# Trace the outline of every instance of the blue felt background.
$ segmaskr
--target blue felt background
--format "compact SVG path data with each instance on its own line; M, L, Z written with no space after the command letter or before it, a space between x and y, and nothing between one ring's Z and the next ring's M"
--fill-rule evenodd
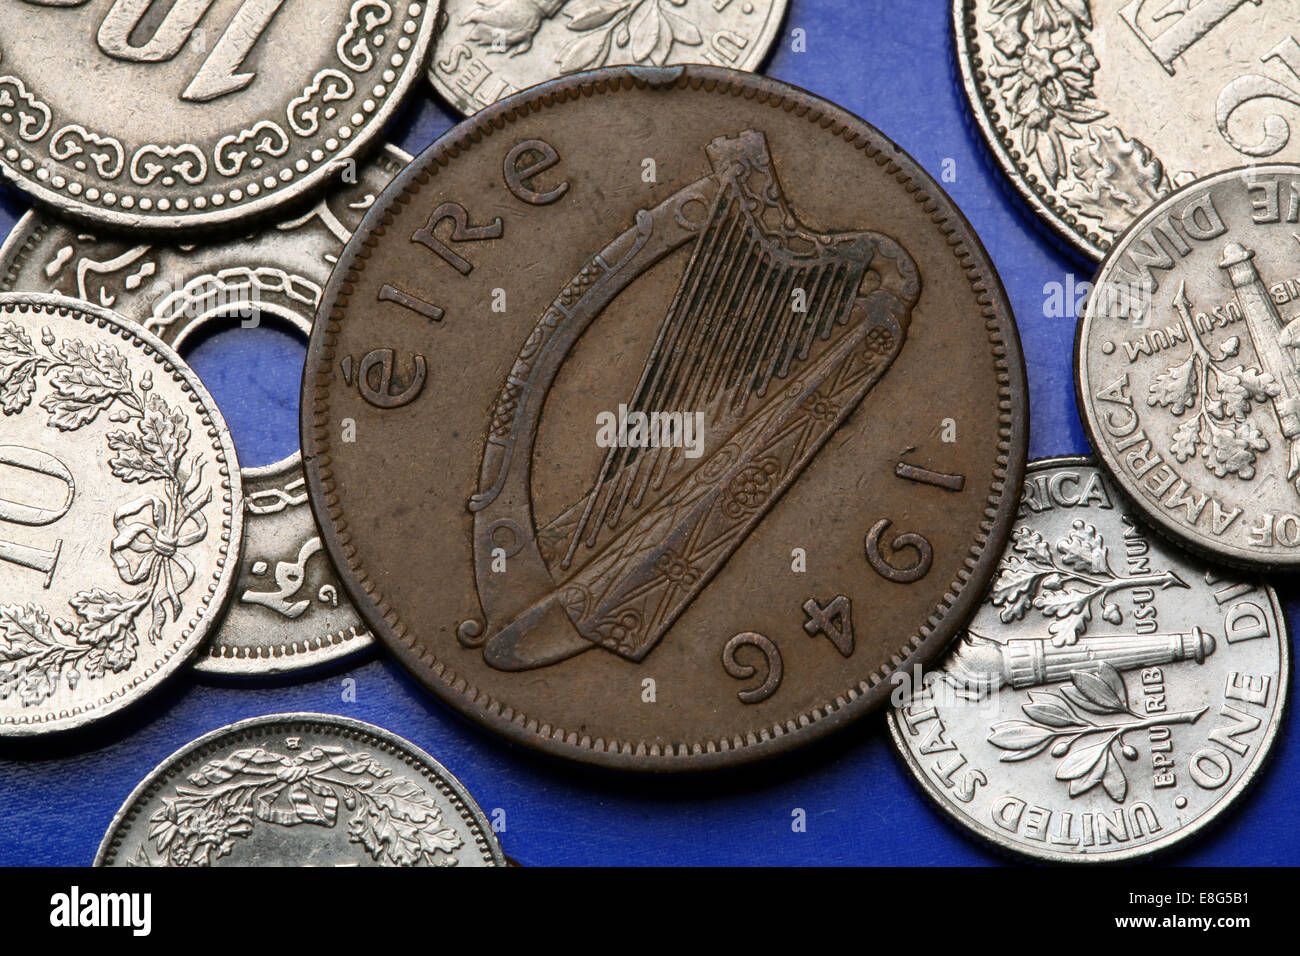
M894 753L879 717L868 718L810 752L744 772L687 781L616 777L547 762L503 744L444 709L397 665L376 653L361 662L304 680L249 685L179 676L144 705L89 737L36 744L16 759L0 759L0 864L87 864L117 807L142 777L180 745L224 723L264 713L299 710L335 712L380 724L426 748L456 773L487 810L506 810L505 850L524 864L987 864L1002 860L950 827L918 792ZM965 124L963 100L954 86L947 0L791 0L785 34L768 65L768 73L832 99L879 127L938 178L947 159L955 161L956 181L945 186L975 226L1002 275L1018 319L1030 376L1032 409L1031 457L1087 451L1074 406L1071 367L1073 320L1046 316L1044 286L1074 273L1081 282L1092 270L1059 254L1013 200ZM301 350L276 335L243 334L210 341L192 356L235 428L241 459L270 461L294 441L294 401ZM1291 826L1290 788L1300 776L1300 754L1290 739L1296 721L1293 709L1262 779L1220 827L1166 860L1196 864L1300 863L1300 829ZM391 139L416 154L453 123L450 114L421 88L390 130ZM7 230L25 206L8 193L0 198L0 226ZM806 30L807 52L793 53L789 37L793 28ZM341 702L341 681L356 678L356 703ZM807 832L791 832L792 809L807 813ZM1296 608L1294 584L1280 581L1289 613ZM271 374L266 380L247 371L252 361Z

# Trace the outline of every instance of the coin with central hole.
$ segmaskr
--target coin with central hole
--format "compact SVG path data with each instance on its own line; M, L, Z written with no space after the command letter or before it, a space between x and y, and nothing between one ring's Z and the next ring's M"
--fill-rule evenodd
M0 291L50 291L107 304L181 351L211 329L280 320L306 339L322 289L341 249L376 196L411 157L389 146L315 203L275 226L239 238L185 245L85 232L41 212L31 212L18 223L0 251ZM292 671L338 659L371 645L371 636L345 598L325 555L310 511L299 456L295 451L280 461L243 469L246 521L244 556L230 609L198 657L195 668L210 673L253 676Z
M884 702L892 670L938 654L980 598L1009 530L1025 455L1026 393L1017 333L995 272L968 224L935 183L880 133L842 109L782 83L732 71L687 67L660 71L600 71L554 82L497 104L430 148L387 188L339 260L313 330L301 404L308 491L328 549L367 624L422 681L452 706L511 739L565 758L659 772L736 764L808 743Z

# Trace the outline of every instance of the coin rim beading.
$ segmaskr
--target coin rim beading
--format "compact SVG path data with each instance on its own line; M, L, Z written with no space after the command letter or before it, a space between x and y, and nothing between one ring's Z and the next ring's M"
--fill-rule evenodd
M1017 513L1027 449L1028 389L1017 327L996 270L969 223L942 189L887 137L847 111L791 84L730 70L692 65L666 68L604 68L552 81L502 100L465 121L428 148L386 188L345 249L325 291L308 352L301 399L303 457L311 504L324 540L351 600L372 632L446 704L509 739L557 756L617 769L647 771L712 769L790 750L818 738L887 701L891 689L887 677L897 669L934 658L958 629L943 627L977 605L1001 558L1001 547L989 547L990 539L1004 544ZM337 333L353 288L373 248L393 220L393 207L405 205L449 162L519 117L568 100L623 89L687 89L751 99L783 112L790 112L856 147L888 173L933 221L971 286L988 334L998 387L998 452L982 520L961 567L922 626L877 670L819 705L781 722L716 739L666 743L617 740L557 727L521 712L473 685L411 636L388 602L374 597L375 583L358 563L330 472L329 390ZM1001 316L994 304L994 293L1005 306ZM982 272L977 255L988 265Z
M995 123L989 102L996 94L988 85L983 61L979 54L979 38L976 23L975 5L979 0L952 0L952 34L957 62L969 112L977 124L984 144L992 156L1001 174L1017 195L1066 247L1073 255L1080 255L1096 266L1119 240L1108 246L1099 234L1088 230L1079 223L1079 217L1065 205L1053 203L1046 188L1029 168L1018 148L1012 143L1004 126Z

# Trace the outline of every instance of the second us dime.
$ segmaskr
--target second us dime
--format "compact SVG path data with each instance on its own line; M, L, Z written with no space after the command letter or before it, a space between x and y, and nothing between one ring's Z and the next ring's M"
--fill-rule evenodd
M1016 331L993 268L960 213L917 165L862 120L795 88L738 72L692 67L649 74L610 70L562 80L498 104L432 147L392 183L348 246L328 286L304 373L304 456L312 503L344 582L373 631L443 699L510 738L559 755L628 769L687 769L746 761L809 741L884 702L892 669L937 654L981 596L1009 528L1025 452L1025 385Z
M1042 859L1066 862L1100 862L1127 859L1169 848L1209 825L1243 793L1266 760L1283 716L1289 689L1289 635L1275 593L1261 582L1218 572L1153 536L1132 515L1096 466L1086 459L1062 458L1031 463L1015 529L986 600L940 668L903 690L888 720L895 743L924 790L959 824L999 847Z

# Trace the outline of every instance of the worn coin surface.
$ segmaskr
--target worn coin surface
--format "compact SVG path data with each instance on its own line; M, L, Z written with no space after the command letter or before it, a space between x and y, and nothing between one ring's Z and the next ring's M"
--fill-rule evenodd
M1070 247L1098 261L1122 232L1150 206L1192 180L1249 162L1300 161L1300 140L1291 135L1300 114L1300 5L1288 0L1206 0L1192 4L1167 0L953 0L957 60L972 110L991 152L1017 192Z
M1289 692L1289 637L1276 594L1262 582L1213 569L1149 533L1090 459L1058 458L1030 463L1016 527L991 589L960 640L935 672L905 674L888 721L895 744L924 791L963 828L1002 848L1049 861L1112 862L1164 850L1206 828L1242 794L1265 762L1279 727Z
M617 65L657 67L687 63L699 63L755 71L776 39L788 0L443 0L442 23L427 76L436 90L466 116L520 90L575 71Z
M24 290L57 292L110 306L179 350L201 330L263 316L280 318L307 337L324 285L344 244L384 186L411 158L389 146L312 207L275 226L235 239L183 245L87 232L41 212L31 212L19 222L0 251L0 291ZM369 646L373 639L343 595L322 546L307 500L299 453L278 462L242 470L246 516L244 554L233 602L195 664L201 672L253 675L287 672L331 661Z
M328 184L340 160L355 156L375 138L425 68L438 8L437 0L316 0L308 4L279 0L178 0L170 4L123 0L29 0L0 7L0 169L10 181L60 212L119 227L179 230L248 219Z
M301 408L308 489L327 547L367 624L442 699L509 738L557 755L626 769L679 770L742 762L810 741L885 701L891 670L938 653L980 598L1010 527L1025 453L1026 396L1017 332L993 268L962 215L914 162L863 121L798 89L737 71L688 66L658 72L609 70L556 81L496 105L426 151L391 184L349 244L328 286L309 349Z
M1300 166L1261 166L1219 174L1184 189L1152 209L1119 241L1102 266L1077 333L1076 380L1081 417L1101 461L1150 523L1195 550L1228 563L1274 568L1300 567L1300 376L1296 364L1299 343L1300 253Z
M459 781L432 757L408 741L369 723L332 715L297 713L258 717L229 724L187 744L156 767L135 789L116 815L95 856L95 866L506 866L506 859L485 814Z
M150 332L105 309L60 296L3 293L0 306L0 736L32 735L82 726L137 701L194 656L218 623L237 576L243 520L243 500L233 442L214 402L177 354Z

